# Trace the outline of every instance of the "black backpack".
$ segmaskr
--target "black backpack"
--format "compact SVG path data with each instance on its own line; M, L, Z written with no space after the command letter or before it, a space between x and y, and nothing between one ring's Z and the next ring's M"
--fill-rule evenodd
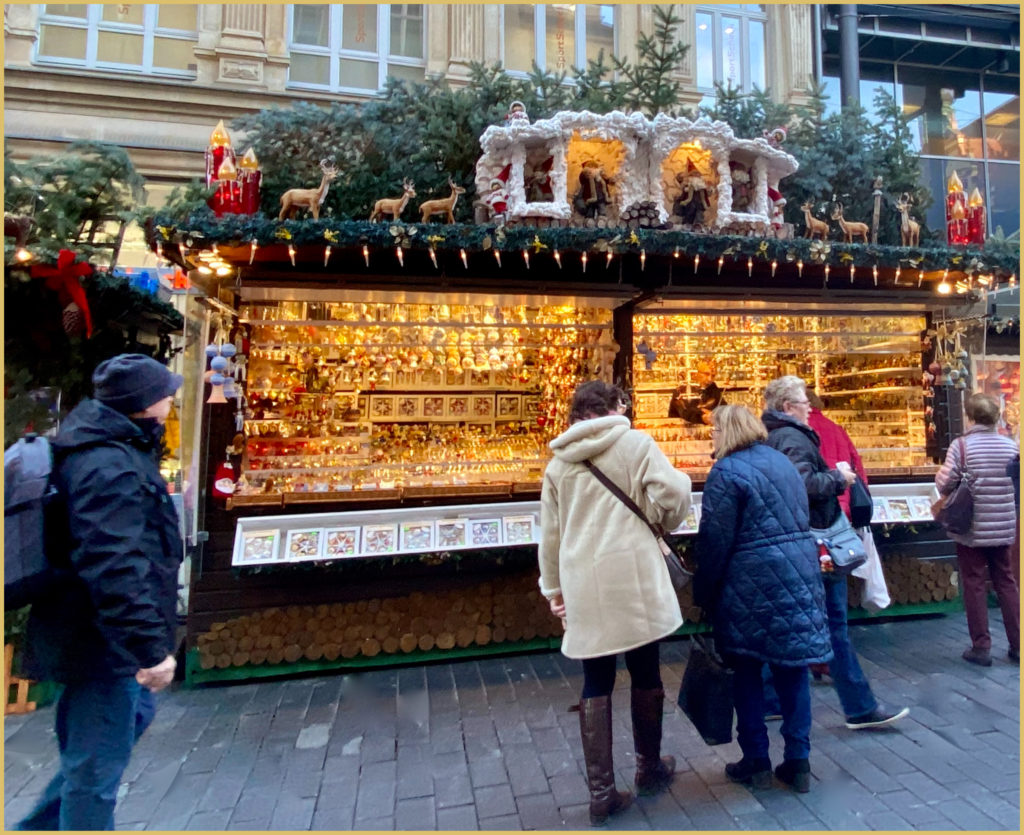
M20 439L4 452L4 494L5 510L4 533L4 610L18 609L39 599L52 584L54 577L47 554L47 520L56 508L60 493L51 481L53 458L49 441L44 437L30 434Z

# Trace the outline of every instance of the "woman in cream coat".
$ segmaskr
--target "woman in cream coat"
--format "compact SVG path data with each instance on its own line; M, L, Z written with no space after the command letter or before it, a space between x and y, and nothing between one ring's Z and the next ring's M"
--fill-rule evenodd
M622 389L598 381L581 384L573 398L569 429L549 443L554 456L545 472L541 497L540 586L554 613L565 622L562 654L583 662L584 682L580 705L580 724L590 797L590 824L599 826L608 815L630 806L633 794L615 790L612 760L611 703L617 653L624 653L631 680L631 710L637 759L636 788L642 795L664 790L672 779L676 760L660 756L664 691L660 677L658 640L675 632L682 623L681 611L660 549L651 530L581 463L588 459L638 504L649 520L671 530L680 525L690 507L690 479L675 469L649 436L629 426Z

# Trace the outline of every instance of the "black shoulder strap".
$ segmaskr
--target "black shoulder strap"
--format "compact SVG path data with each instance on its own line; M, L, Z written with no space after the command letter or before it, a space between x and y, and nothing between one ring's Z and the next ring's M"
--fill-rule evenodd
M588 459L581 462L587 467L604 486L645 523L656 537L661 537L664 531L649 521L644 513L632 499L616 485L591 461Z

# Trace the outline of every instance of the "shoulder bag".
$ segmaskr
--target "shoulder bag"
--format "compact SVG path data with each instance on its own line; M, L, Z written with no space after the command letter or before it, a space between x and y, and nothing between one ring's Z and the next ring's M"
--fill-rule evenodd
M810 531L819 546L824 545L831 557L835 574L848 574L866 562L867 556L862 539L841 510L835 522L825 529L811 527Z
M851 524L855 528L861 528L870 525L873 513L873 502L869 490L859 475L856 480L849 488L849 500Z
M675 551L665 538L665 530L661 525L651 523L636 503L607 477L600 469L589 460L581 462L592 472L599 481L645 523L655 537L666 563L672 585L676 591L680 591L688 585L693 575L693 571L686 566L682 555Z
M933 517L944 528L947 533L963 535L969 533L973 525L974 510L972 488L972 478L968 470L966 445L962 436L957 440L960 446L961 468L961 476L959 482L949 494L940 497L931 507Z
M683 676L677 701L679 706L692 723L707 745L717 745L729 743L732 739L734 705L733 692L733 671L726 666L716 651L713 642L698 633L692 636L693 641Z

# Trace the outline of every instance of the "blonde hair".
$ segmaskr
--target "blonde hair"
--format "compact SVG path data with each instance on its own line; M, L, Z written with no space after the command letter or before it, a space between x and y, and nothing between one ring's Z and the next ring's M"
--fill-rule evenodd
M721 405L712 412L713 425L718 434L718 444L715 454L718 461L732 453L750 446L767 438L767 431L762 423L745 405Z
M776 411L784 411L784 403L789 402L794 402L806 396L807 388L804 380L794 375L786 375L771 381L767 386L764 393L764 398L767 408Z

